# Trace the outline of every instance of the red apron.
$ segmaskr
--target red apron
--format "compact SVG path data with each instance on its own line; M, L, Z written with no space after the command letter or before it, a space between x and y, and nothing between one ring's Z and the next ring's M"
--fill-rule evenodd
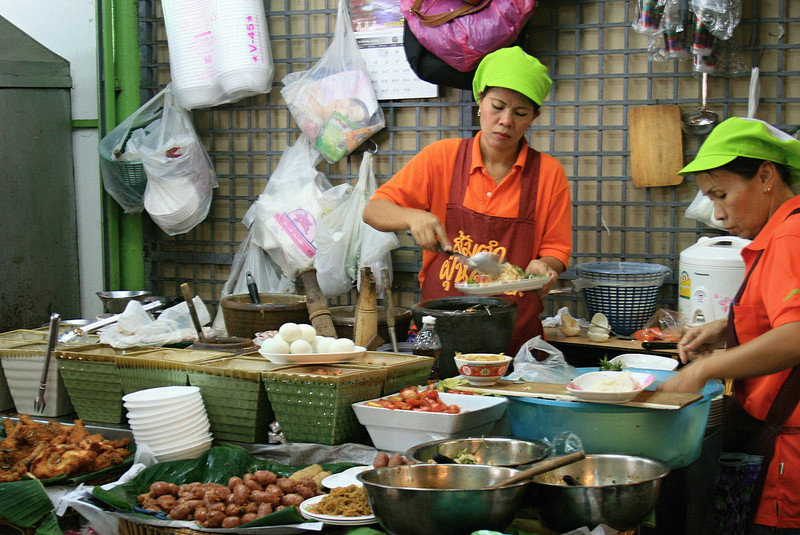
M470 256L481 251L496 252L509 262L525 269L532 258L532 251L536 250L533 237L534 219L538 188L540 160L540 154L529 146L525 165L522 171L518 218L513 218L485 215L463 207L471 166L471 157L474 137L461 142L454 168L446 211L445 226L454 251ZM467 269L445 252L438 255L428 267L422 287L422 298L427 299L465 295L454 287L454 283L467 281ZM536 292L515 292L501 295L517 303L517 318L507 351L512 356L530 338L542 334L543 330L539 316L543 310L542 300Z

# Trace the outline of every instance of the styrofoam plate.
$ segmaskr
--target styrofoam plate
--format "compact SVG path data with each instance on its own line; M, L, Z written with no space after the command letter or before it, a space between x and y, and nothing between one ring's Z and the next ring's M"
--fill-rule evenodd
M321 514L313 512L309 509L326 496L324 495L319 495L308 499L301 503L299 507L302 516L308 519L323 522L330 525L353 526L371 524L377 522L375 515L369 515L349 517Z
M628 372L637 383L637 387L633 389L627 389L619 391L601 391L593 388L593 384L602 379L623 372L605 371L584 373L566 385L566 389L574 396L584 401L588 401L608 403L623 403L634 398L648 386L654 382L655 378L652 374L633 372Z
M483 284L471 284L464 282L459 282L455 283L456 289L468 295L498 295L506 292L529 291L541 288L549 282L552 278L545 276L523 279L514 281L489 283Z
M271 362L278 364L296 365L307 364L327 364L349 362L366 354L366 348L360 346L356 346L355 351L343 353L322 353L300 354L285 354L265 353L261 352L259 353Z

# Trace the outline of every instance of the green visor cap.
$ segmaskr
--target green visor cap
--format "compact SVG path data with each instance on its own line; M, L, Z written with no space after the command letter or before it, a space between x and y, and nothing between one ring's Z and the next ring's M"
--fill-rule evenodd
M678 172L681 176L716 169L732 161L739 156L770 161L784 165L789 169L792 183L800 181L800 141L762 120L736 117L732 117L717 125L704 142L694 160Z
M515 90L531 99L536 105L541 105L549 93L553 82L548 75L546 67L536 58L526 53L518 46L506 48L502 48L487 55L482 59L474 75L472 84L474 99L478 102L480 94L488 87L500 87Z

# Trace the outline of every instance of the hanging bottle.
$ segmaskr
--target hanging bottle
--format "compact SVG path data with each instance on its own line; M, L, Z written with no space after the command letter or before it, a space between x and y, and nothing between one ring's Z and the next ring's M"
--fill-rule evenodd
M429 382L439 380L439 359L442 347L440 339L435 330L435 326L436 318L432 316L424 316L422 320L423 326L416 336L411 352L415 355L432 357L434 360L429 378Z

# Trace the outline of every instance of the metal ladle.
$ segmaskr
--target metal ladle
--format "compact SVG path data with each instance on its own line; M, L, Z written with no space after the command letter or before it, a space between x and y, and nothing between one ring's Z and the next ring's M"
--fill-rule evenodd
M701 75L701 105L699 109L695 111L686 113L682 115L682 130L688 134L697 135L705 135L711 132L715 126L719 123L719 117L715 112L711 111L706 108L707 100L707 91L708 73L704 72Z

